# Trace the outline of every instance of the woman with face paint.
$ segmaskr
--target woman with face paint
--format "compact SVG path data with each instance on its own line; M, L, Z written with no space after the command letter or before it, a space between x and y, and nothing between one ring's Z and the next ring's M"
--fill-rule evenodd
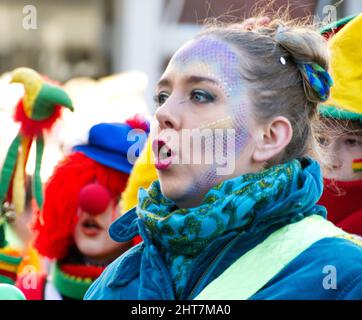
M51 266L49 274L40 274L36 276L37 284L29 285L30 274L25 273L18 279L17 284L28 300L53 300L66 299L81 300L91 284L101 273L107 265L134 244L134 239L121 243L116 242L111 239L108 233L109 226L118 217L120 210L119 203L121 195L125 188L133 165L127 158L127 151L134 142L128 141L128 137L136 127L148 131L148 123L136 116L123 123L99 123L90 129L88 144L76 146L71 154L65 157L56 167L45 188L43 209L36 212L34 228L34 245L41 255L51 260Z
M317 31L282 21L270 21L269 24L246 29L238 24L210 27L183 46L175 53L157 85L155 97L157 108L151 132L158 178L147 190L140 189L138 206L110 225L110 236L117 241L126 241L139 233L144 242L125 253L108 267L86 293L85 299L347 299L362 299L362 249L357 240L326 220L326 209L316 204L322 193L323 185L320 167L309 155L313 153L312 121L317 112L317 103L327 100L332 81L327 71L328 65L325 42ZM326 270L326 266L334 266L332 270Z
M328 211L328 219L346 231L362 236L362 203L361 199L362 187L362 98L361 94L362 82L362 68L361 64L362 50L362 36L360 31L362 27L362 13L354 17L349 17L326 27L323 33L326 37L330 37L329 44L331 55L331 71L335 84L331 90L330 98L319 108L323 125L320 136L322 146L329 157L325 164L324 193L319 203L325 206Z

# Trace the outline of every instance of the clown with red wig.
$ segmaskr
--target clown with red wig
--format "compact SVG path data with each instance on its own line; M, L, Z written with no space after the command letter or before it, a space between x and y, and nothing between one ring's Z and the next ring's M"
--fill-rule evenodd
M127 184L128 178L133 166L132 156L129 151L135 150L133 157L137 158L146 140L150 125L142 117L137 116L123 123L101 123L90 128L88 144L74 147L73 152L62 160L56 167L52 175L45 186L43 210L36 210L34 226L34 245L41 255L51 260L49 274L36 275L36 285L29 285L29 274L25 274L18 279L17 285L24 293L27 299L44 299L48 300L65 299L81 299L93 281L101 274L105 267L122 253L135 244L136 240L125 243L118 243L113 241L108 234L108 229L110 225L118 216L121 210L119 206L120 198Z

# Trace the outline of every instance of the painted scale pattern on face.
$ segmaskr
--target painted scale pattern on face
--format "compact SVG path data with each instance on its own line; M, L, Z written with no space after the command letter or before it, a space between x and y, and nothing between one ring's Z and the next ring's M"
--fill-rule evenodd
M246 144L248 139L247 120L247 109L244 97L245 95L245 88L240 72L240 58L236 52L230 45L223 41L209 36L205 36L193 40L187 43L181 48L176 53L170 61L170 66L177 68L177 72L211 78L217 81L219 88L225 93L228 117L231 121L224 121L224 125L229 122L229 128L235 129L235 135L231 144L224 140L216 139L216 143L222 143L223 147L214 145L214 150L223 150L224 155L232 152L235 158L241 153ZM201 189L206 190L217 183L216 167L212 166L209 170L204 173L193 187L190 193ZM232 144L232 150L226 149ZM203 128L208 127L208 124L203 124Z
M246 128L246 112L245 101L242 99L245 92L242 78L240 74L240 58L230 45L220 40L210 37L200 37L202 38L190 41L178 50L171 60L169 65L177 66L179 72L184 73L192 72L198 75L215 79L227 97L227 102L228 112L232 118L235 128Z

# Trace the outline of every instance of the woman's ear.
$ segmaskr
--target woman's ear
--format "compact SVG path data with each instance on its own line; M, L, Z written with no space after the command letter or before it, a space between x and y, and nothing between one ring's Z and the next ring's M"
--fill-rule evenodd
M286 118L282 116L278 116L271 121L267 125L263 126L257 134L256 145L252 157L255 162L265 162L275 157L286 148L286 147L290 142L292 137L293 131L290 121Z

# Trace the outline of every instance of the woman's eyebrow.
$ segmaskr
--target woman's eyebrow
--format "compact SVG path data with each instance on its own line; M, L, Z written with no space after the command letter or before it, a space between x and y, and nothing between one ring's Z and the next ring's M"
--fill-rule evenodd
M163 87L161 86L171 87L171 81L168 79L166 78L161 79L157 84L157 87Z
M202 82L208 82L214 85L218 85L218 82L215 80L211 78L199 76L196 76L192 75L185 78L184 79L184 83L192 84L196 84ZM163 78L157 83L157 87L172 87L172 81L167 78Z
M194 84L202 82L208 82L214 85L218 85L218 82L213 79L205 77L197 76L190 76L186 78L186 82L189 83Z

